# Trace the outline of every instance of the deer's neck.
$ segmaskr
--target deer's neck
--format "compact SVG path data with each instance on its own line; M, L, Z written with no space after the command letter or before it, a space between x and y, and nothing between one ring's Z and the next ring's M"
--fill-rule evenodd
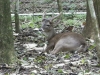
M56 35L56 33L54 29L50 30L52 31L46 32L45 32L47 36L47 41L48 41Z

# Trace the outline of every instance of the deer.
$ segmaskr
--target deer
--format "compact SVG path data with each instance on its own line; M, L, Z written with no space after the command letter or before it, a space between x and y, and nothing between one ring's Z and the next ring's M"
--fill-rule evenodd
M56 33L56 30L54 28L55 25L53 25L53 20L59 17L62 13L58 14L57 16L49 18L45 18L43 15L42 23L42 27L41 25L42 30L45 34L46 36L46 40L48 43L46 49L42 52L47 52L48 54L50 50L53 50L49 53L52 54L56 54L60 52L61 51L70 51L81 52L85 52L87 49L87 44L85 38L80 34L74 32L70 32Z

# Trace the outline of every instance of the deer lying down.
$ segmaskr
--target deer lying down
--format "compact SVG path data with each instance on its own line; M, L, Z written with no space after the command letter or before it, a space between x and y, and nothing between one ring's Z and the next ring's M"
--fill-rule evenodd
M53 51L52 50L51 54L55 54L59 52L60 51L74 51L79 52L88 50L87 49L87 45L85 40L84 37L79 34L72 32L59 33L57 34L54 29L53 22L53 20L55 17L51 19L45 19L45 17L42 21L42 29L47 37L48 44L46 49L45 50L46 52L50 52L48 51L52 49Z

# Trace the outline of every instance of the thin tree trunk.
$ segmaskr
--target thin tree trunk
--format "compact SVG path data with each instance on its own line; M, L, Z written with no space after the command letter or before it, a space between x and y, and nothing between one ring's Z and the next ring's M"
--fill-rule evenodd
M14 47L13 34L11 22L11 18L10 7L10 1L8 0L0 0L0 63L4 63L9 64L14 63L16 60L15 52L14 51Z
M17 0L15 3L15 31L16 33L20 33L20 29L19 22L19 14L18 16L19 12L19 0Z
M58 8L59 14L62 10L61 0L57 0Z

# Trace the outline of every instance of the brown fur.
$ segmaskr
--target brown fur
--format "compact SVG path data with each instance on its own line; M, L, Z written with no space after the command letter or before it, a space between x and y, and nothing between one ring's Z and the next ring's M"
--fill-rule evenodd
M52 49L53 51L52 50L51 54L55 54L59 52L60 51L75 51L79 52L82 51L86 51L87 49L87 45L85 40L84 37L79 34L71 32L59 33L58 34L55 32L53 23L51 19L43 19L42 22L42 29L43 29L45 34L47 37L46 38L48 42L47 48L45 50L46 52L50 52L48 51Z
M54 54L58 53L60 51L75 51L79 52L82 51L86 51L87 47L87 45L85 39L79 34L71 32L67 32L65 33L61 33L57 34L48 41L48 45L45 51L50 52L48 51L52 49L54 50L50 53Z

